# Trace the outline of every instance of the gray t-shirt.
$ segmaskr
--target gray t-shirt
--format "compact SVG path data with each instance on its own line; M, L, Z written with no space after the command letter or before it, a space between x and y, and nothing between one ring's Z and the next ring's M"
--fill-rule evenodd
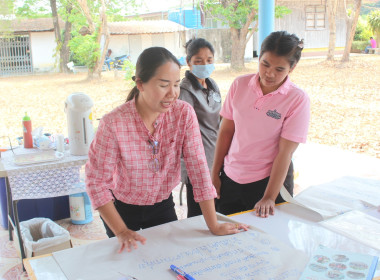
M206 78L207 89L204 88L190 71L186 71L185 76L180 85L180 94L179 99L187 102L192 105L197 116L208 166L210 172L212 166L216 142L220 123L221 97L219 89L215 81L210 78ZM181 165L181 181L186 184L188 183L187 174L183 159Z

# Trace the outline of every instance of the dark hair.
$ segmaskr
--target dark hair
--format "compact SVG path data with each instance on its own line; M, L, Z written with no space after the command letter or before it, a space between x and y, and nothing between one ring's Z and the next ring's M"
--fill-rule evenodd
M373 39L373 37L370 37L370 39Z
M140 55L136 63L136 70L135 75L131 78L135 81L138 79L145 83L149 81L155 74L157 69L161 66L170 61L176 63L180 68L180 64L176 57L169 51L162 47L152 47L144 50ZM129 101L138 96L139 91L136 85L129 93L126 101Z
M277 31L271 33L266 37L262 43L260 53L260 59L265 52L272 52L278 56L286 56L291 68L300 60L301 54L303 47L304 42L298 38L295 34L290 34L285 31Z
M214 56L214 51L215 53L213 46L206 40L202 38L192 38L194 39L190 39L185 45L186 53L186 61L189 62L193 56L197 54L201 48L208 48L212 53Z

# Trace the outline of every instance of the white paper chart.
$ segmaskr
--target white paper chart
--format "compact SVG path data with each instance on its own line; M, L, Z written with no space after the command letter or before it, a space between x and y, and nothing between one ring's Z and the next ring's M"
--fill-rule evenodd
M279 280L298 279L309 258L303 253L288 246L269 235L250 230L250 231L228 236L215 236L210 233L201 215L193 218L178 221L141 231L142 235L148 239L146 245L139 245L138 249L132 252L117 253L119 246L116 239L114 238L67 250L53 253L55 259L69 280L84 279L114 280L121 278L124 274L140 280L145 279L176 279L175 273L169 269L171 264L178 266L197 280L222 279L226 280L267 279Z

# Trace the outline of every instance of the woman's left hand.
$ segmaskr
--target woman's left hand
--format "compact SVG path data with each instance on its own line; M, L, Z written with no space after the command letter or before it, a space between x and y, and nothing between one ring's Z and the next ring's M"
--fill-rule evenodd
M269 216L269 214L274 216L275 201L271 199L265 198L263 198L255 204L254 209L256 209L256 216L262 217L265 218Z
M235 234L241 232L243 229L243 231L247 231L248 229L248 225L239 223L217 223L217 224L215 227L215 228L210 229L213 234L218 235L226 235Z

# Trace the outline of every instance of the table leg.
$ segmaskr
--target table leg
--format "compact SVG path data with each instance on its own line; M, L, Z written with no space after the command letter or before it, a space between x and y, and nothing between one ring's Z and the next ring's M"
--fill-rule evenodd
M17 231L19 242L20 251L21 255L21 259L23 270L24 272L25 270L23 260L26 258L24 248L23 239L21 233L19 221L17 206L18 201L16 200L17 201L13 201L13 210L15 226Z
M11 219L13 222L14 218L12 208L12 195L8 178L7 176L5 182L6 187L7 205L7 214L8 222L9 240L12 241L13 241L13 237L12 232L13 228L12 226Z

